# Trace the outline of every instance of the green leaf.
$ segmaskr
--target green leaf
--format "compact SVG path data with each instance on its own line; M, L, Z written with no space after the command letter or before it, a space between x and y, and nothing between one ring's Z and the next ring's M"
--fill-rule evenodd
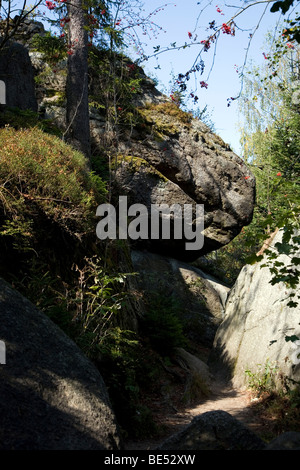
M255 253L251 255L246 258L246 263L249 264L253 265L254 264L257 262L261 261L263 259L263 255L256 255Z
M287 243L283 243L277 242L275 245L275 246L280 254L290 254L291 251L293 247L289 244Z
M278 10L281 9L283 14L285 14L293 4L294 0L281 0L283 1L276 1L269 11L274 12L280 11Z
M286 336L285 339L286 342L290 342L288 341L294 342L300 339L300 338L295 335L291 335L293 336Z
M281 2L275 2L274 5L273 4L270 11L273 13L277 13L275 12L278 11L280 7Z

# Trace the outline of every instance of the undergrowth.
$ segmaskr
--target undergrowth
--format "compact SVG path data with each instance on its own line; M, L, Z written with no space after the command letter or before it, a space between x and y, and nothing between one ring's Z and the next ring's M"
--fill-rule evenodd
M276 365L267 361L265 365L260 367L257 372L246 371L249 381L248 385L251 391L253 405L252 406L260 417L263 423L263 438L268 441L281 434L288 431L300 432L300 383L283 376Z
M153 292L148 296L147 308L146 312L141 322L142 330L149 339L154 349L158 351L163 356L168 356L173 352L176 347L181 347L186 346L187 341L183 331L184 330L182 321L180 318L181 305L177 300L171 297L167 297L159 292Z
M131 273L120 273L119 261L121 248L117 243L108 245L96 239L95 232L96 225L95 214L97 205L106 200L106 181L87 169L85 158L58 137L49 134L28 122L28 129L20 124L25 115L19 113L20 122L14 127L7 125L0 130L0 275L10 283L58 325L98 367L107 387L116 417L125 436L135 438L154 436L160 432L147 401L153 392L159 394L160 378L165 372L161 362L161 356L148 341L144 341L137 332L123 326L131 293L127 281ZM164 332L164 344L167 348L163 353L168 353L175 346L182 344L183 336L174 305L154 300L152 304L152 315L157 317L158 325L154 325L155 318L150 318L148 324L151 340L157 341L156 336ZM162 313L162 307L166 318L159 319L156 312Z
M0 129L0 228L0 234L3 244L7 247L11 245L20 251L34 250L38 253L40 247L38 243L39 235L47 225L53 227L53 232L61 230L78 238L94 230L95 218L94 214L96 205L105 200L106 192L105 183L97 176L87 171L84 157L56 137L48 135L38 128L17 130L10 127Z
M6 106L0 113L0 128L10 125L9 126L17 130L29 128L38 128L45 132L49 134L55 135L59 137L62 135L62 131L55 125L51 119L41 119L38 113L31 110L23 110L16 107L10 107Z

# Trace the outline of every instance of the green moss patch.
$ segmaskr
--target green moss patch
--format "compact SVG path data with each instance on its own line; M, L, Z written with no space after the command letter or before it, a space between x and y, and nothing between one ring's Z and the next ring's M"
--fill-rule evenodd
M105 199L106 191L105 184L99 177L87 171L85 157L57 137L45 133L37 128L16 130L10 127L0 128L0 235L5 236L18 236L27 241L34 235L30 229L40 215L58 224L66 230L73 231L78 234L94 229L94 214L96 206Z
M192 118L190 114L183 111L174 103L170 102L165 102L158 104L151 104L139 109L139 112L143 121L148 128L150 127L155 137L163 139L163 135L173 136L177 135L183 127L190 126Z
M119 155L116 160L114 164L115 169L116 168L123 163L127 164L130 170L130 171L135 172L142 171L157 177L165 182L169 181L162 173L157 170L148 162L144 159L137 157L126 155L128 156Z

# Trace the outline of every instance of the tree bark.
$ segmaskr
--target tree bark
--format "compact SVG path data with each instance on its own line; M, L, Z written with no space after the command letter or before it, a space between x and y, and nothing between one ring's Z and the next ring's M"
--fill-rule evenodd
M90 160L91 151L90 144L89 110L88 99L88 58L87 43L88 39L86 27L84 2L81 0L72 0L68 6L69 26L68 62L67 67L68 71L66 89L66 140L79 150Z

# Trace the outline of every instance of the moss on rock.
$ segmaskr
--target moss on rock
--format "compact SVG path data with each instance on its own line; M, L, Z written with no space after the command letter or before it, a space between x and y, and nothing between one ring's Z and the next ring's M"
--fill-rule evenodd
M165 182L170 181L163 174L156 169L148 162L142 158L129 155L123 156L125 155L119 155L116 159L112 166L113 166L114 170L124 163L128 166L129 170L133 172L137 172L143 170L143 173L151 174L159 178Z
M190 127L191 120L192 118L190 114L183 111L174 103L166 101L158 104L147 104L144 108L140 108L139 112L145 124L151 127L155 137L163 140L163 135L173 136L178 135L182 128L183 127Z

